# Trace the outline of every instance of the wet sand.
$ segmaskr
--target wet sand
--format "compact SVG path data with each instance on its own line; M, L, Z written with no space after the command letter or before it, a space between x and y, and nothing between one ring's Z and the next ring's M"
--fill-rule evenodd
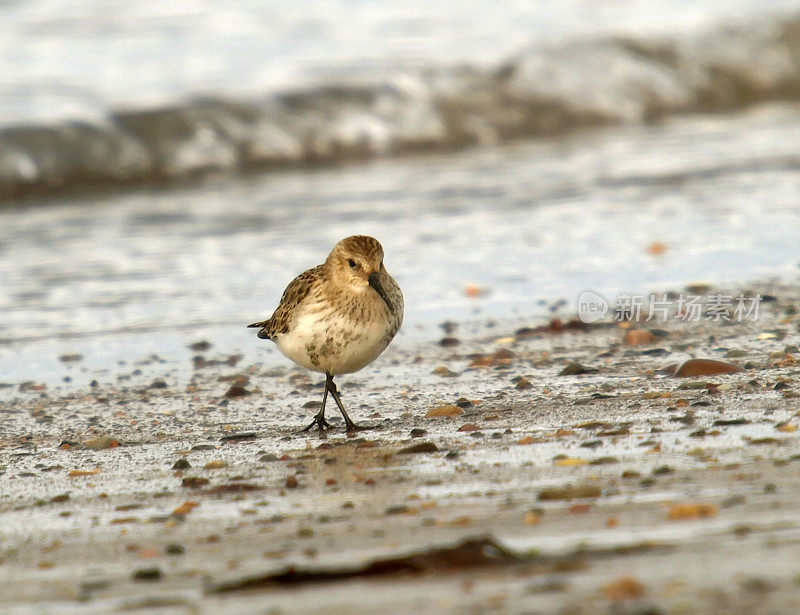
M295 433L311 419L322 393L322 380L270 354L233 355L223 342L193 347L191 361L179 364L150 355L135 364L113 365L94 385L60 389L36 381L12 382L0 392L0 608L1 612L312 613L410 612L415 613L800 613L800 457L798 449L798 288L765 283L753 287L765 297L757 323L658 322L651 343L629 346L616 322L580 327L542 321L454 324L439 344L399 343L363 372L341 379L340 390L353 418L373 428L348 437L339 427L326 435ZM737 373L675 377L675 369L691 357L720 360L743 368ZM61 356L77 372L88 357ZM202 339L187 330L186 346Z

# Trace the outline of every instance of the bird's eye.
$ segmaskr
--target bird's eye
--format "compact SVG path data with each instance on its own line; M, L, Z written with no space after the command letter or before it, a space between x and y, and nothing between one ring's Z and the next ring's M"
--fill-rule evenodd
M349 259L348 262L350 268L356 268L356 263L353 259Z

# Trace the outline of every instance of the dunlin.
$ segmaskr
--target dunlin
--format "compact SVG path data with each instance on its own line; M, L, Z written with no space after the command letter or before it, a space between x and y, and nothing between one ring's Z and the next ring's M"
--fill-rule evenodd
M380 355L394 337L402 323L404 304L401 290L384 266L382 245L370 236L350 236L337 243L324 263L301 274L288 285L277 308L269 319L247 326L261 328L257 337L274 341L285 356L305 368L325 373L326 379L321 408L304 432L316 425L321 431L331 426L324 417L327 395L331 394L343 416L347 431L359 428L348 415L342 403L334 381L336 375L356 372L370 363Z

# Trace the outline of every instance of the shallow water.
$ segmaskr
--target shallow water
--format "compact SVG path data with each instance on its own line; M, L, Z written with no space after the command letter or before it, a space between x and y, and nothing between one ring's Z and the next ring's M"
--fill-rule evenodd
M57 358L68 351L84 353L87 372L155 354L170 357L190 355L184 344L205 337L226 351L261 352L262 347L242 325L270 314L290 278L321 261L338 238L355 233L373 234L384 243L387 265L404 290L408 315L398 343L437 339L441 320L529 319L546 316L553 300L567 299L566 312L582 289L593 289L609 296L679 288L687 282L737 283L773 276L797 278L797 232L800 228L800 112L795 107L762 107L744 115L685 118L651 128L606 129L561 140L475 150L456 155L400 159L342 168L266 175L243 180L218 180L194 189L151 191L10 209L0 212L0 373L3 381L50 380L65 373ZM662 257L648 254L647 245L658 240L668 247ZM478 284L487 294L477 299L465 296L466 284Z

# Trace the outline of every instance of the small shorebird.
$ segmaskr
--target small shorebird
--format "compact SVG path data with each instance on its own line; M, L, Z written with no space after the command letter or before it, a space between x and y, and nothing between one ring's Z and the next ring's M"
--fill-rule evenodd
M302 273L288 285L277 308L269 319L247 325L259 328L258 338L273 340L285 356L303 367L326 374L325 388L321 408L304 432L316 425L321 431L331 426L323 416L329 392L343 415L347 431L358 429L345 410L333 380L336 375L357 372L378 357L392 340L402 323L404 306L402 292L383 264L384 250L377 240L368 236L350 236L337 243L324 263Z

